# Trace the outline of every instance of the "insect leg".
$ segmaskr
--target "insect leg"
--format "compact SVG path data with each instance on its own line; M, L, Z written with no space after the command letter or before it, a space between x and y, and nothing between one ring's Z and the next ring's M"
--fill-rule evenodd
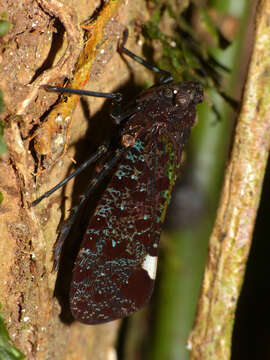
M120 122L126 119L135 113L141 110L138 106L134 106L134 107L129 109L125 113L121 112L121 108L122 94L120 93L107 93L91 91L78 89L66 88L55 86L47 85L45 85L42 87L49 91L74 94L87 96L100 97L114 100L115 101L112 112L110 115L114 119L116 124L120 124Z
M47 85L43 85L42 87L49 91L63 93L68 93L72 94L89 96L105 98L111 99L117 102L121 102L122 100L122 94L120 93L108 93L98 92L86 90L69 88L65 88L56 86Z
M126 48L125 47L126 42L128 38L128 29L125 29L123 35L123 40L121 44L120 42L119 48L119 52L125 54L152 71L159 73L164 76L159 80L160 84L163 84L174 81L172 75L168 72L150 64L140 57L136 55Z
M34 201L32 202L31 206L35 206L39 203L45 198L48 197L57 190L64 185L70 180L74 177L81 173L83 170L95 162L108 151L108 147L104 145L102 145L92 156L81 165L72 173L68 176L62 181L58 183L58 184L48 191L44 193L44 194Z
M62 247L70 231L76 220L77 216L87 200L89 199L89 197L97 187L116 164L122 155L129 148L123 147L117 150L113 158L105 164L103 168L97 176L93 179L84 195L82 196L78 205L72 208L71 213L69 217L60 228L59 235L57 240L54 246L53 255L53 259L54 263L53 266L53 270L58 270L61 256Z

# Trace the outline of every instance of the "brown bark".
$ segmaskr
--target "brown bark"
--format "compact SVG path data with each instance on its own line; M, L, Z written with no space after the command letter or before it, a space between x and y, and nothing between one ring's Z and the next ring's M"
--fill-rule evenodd
M54 295L56 273L52 273L52 248L57 236L57 230L64 208L69 209L72 201L71 197L72 183L64 189L68 200L63 208L63 190L43 202L36 208L30 207L30 203L40 194L52 187L68 174L72 165L70 158L75 158L80 141L93 125L85 116L85 109L90 107L92 117L102 104L100 99L90 99L76 108L70 130L70 140L65 128L57 143L54 130L50 128L51 132L39 133L41 140L44 133L46 143L48 136L54 139L55 148L51 147L45 154L47 169L35 178L32 174L37 171L44 148L34 144L35 138L35 130L42 128L40 117L56 102L57 95L45 92L39 85L58 82L60 86L65 78L72 78L79 55L83 49L83 31L80 24L95 14L97 19L103 8L99 1L75 0L39 0L13 1L3 0L0 9L0 13L6 13L8 19L14 26L2 40L2 57L0 79L0 86L4 93L6 109L2 116L6 125L5 138L9 151L0 159L0 190L5 198L0 206L0 227L2 235L0 245L0 301L10 336L18 348L25 354L27 359L114 359L114 344L119 322L114 322L101 326L92 327L77 323L65 324L59 318L60 306ZM101 51L95 45L95 56L89 69L91 80L88 85L89 90L112 91L125 83L130 78L130 70L116 51L117 43L124 27L132 20L139 24L149 20L144 1L129 2L114 0L105 3L117 3L121 5L107 21L103 12L99 30L103 40ZM140 54L140 48L136 41L136 30L130 37L128 46ZM67 154L58 160L58 155L64 147L60 145L68 141L69 146ZM85 142L84 147L89 150L92 144Z

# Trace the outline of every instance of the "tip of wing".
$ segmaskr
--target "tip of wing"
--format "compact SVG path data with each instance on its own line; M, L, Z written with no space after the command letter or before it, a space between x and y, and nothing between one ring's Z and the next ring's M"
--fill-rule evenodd
M153 290L157 258L147 255L141 267L132 270L128 267L125 268L121 266L112 273L107 273L103 267L103 272L92 274L94 273L85 272L84 276L75 272L72 284L70 296L70 302L72 314L78 321L88 324L100 324L119 319L130 315L142 308L149 300Z

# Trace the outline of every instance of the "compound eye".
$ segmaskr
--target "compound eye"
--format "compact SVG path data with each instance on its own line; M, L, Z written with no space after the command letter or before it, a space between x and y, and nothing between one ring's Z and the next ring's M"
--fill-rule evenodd
M165 88L164 87L163 92L164 97L169 98L167 99L172 99L174 95L173 91L169 88Z
M175 102L178 106L183 107L185 107L189 105L191 98L192 97L188 94L182 93L178 93L175 97Z

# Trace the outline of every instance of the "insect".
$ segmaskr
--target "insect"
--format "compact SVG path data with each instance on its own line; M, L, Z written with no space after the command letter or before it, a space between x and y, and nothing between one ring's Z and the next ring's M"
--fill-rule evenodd
M196 104L203 101L203 89L200 83L195 81L174 83L170 73L150 65L124 47L128 34L125 30L124 38L119 50L148 68L163 75L160 83L144 91L133 101L121 109L121 95L116 93L96 93L78 90L47 86L47 90L75 93L112 98L117 104L111 114L118 127L117 134L110 144L101 146L96 153L72 174L33 203L34 206L88 166L110 152L112 155L92 182L76 207L72 209L70 217L62 226L54 255L56 269L58 266L62 245L69 234L79 212L99 184L107 175L111 174L107 187L101 196L94 212L88 223L74 267L70 295L70 305L72 313L78 321L88 324L99 324L128 316L135 312L145 305L151 296L155 280L160 236L172 190L180 168L181 154L196 118Z

